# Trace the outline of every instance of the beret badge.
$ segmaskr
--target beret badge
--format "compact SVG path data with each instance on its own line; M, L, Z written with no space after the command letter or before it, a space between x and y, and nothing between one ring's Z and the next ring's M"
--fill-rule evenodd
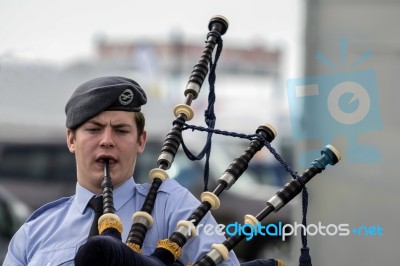
M125 106L126 105L130 104L132 101L134 97L133 91L130 89L126 89L126 90L122 92L118 99L121 104Z

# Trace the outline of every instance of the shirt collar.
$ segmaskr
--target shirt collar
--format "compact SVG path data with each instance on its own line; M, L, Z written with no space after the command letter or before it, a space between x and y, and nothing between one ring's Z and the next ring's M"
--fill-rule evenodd
M113 195L114 207L117 211L124 205L134 196L136 183L134 182L133 177L131 177L119 187L113 190ZM76 196L75 194L76 202L79 210L82 215L89 201L95 194L91 192L77 183L76 188Z

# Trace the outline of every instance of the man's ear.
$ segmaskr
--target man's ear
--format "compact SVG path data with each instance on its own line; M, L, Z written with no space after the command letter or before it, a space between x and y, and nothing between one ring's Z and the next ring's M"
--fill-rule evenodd
M137 151L139 154L144 152L142 151L144 151L147 138L147 133L145 129L140 137L139 136L138 142L138 146Z
M69 129L68 128L66 133L67 139L67 145L70 152L73 153L75 152L75 132L73 130Z

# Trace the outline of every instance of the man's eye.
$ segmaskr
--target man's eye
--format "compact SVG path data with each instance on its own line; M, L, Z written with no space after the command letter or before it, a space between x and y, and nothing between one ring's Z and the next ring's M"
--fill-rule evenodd
M114 130L117 132L115 133L124 134L128 133L128 131L127 130L119 129Z
M87 131L92 132L97 132L101 130L98 128L87 128Z

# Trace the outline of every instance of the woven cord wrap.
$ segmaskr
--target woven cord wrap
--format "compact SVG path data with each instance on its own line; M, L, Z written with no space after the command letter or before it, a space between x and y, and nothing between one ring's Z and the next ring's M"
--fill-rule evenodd
M209 83L208 106L204 114L207 127L206 131L208 132L206 142L201 152L196 156L191 153L181 138L182 147L186 155L189 159L193 161L202 159L206 156L205 162L204 173L204 191L208 191L209 167L209 161L211 152L212 140L212 134L214 133L214 129L216 120L214 109L214 105L216 100L215 91L216 69L217 63L221 53L223 46L223 42L221 38L221 34L216 31L210 31L207 37L208 40L209 35L214 35L215 39L216 37L217 45L215 55L214 64L212 58L210 60L210 70L208 78ZM182 120L178 119L173 122L174 123L178 122L183 125L187 125Z
M306 219L308 207L308 194L307 189L304 185L302 192L302 203L303 215L302 224L305 226L301 228L302 232L301 236L302 244L301 252L299 260L299 266L312 266L311 260L311 256L309 254L309 249L307 246L307 232L304 232L304 228L307 228L307 221Z
M210 88L208 98L208 107L205 113L205 122L208 128L187 124L183 119L177 119L172 123L179 123L182 127L182 131L189 129L207 132L207 139L205 145L200 153L196 156L191 153L185 144L182 137L180 140L184 151L187 157L191 160L201 160L205 155L206 157L204 171L204 191L208 191L209 167L209 162L211 150L212 138L212 134L217 134L251 140L260 136L256 134L247 135L234 132L225 131L214 129L216 118L214 111L214 106L216 98L215 95L215 84L216 76L215 72L217 63L223 47L223 43L219 33L213 31L208 34L211 35L215 35L217 39L217 46L214 63L210 59L210 70L208 79ZM307 226L307 221L306 219L308 207L308 192L298 173L294 171L289 165L277 152L268 141L264 140L264 144L275 158L293 178L299 180L303 186L302 195L302 208L303 214L302 223L305 229ZM301 266L311 266L311 258L309 254L309 249L307 246L307 235L303 228L301 236L302 242L301 254L299 260Z
M305 229L307 226L307 219L306 219L308 208L308 193L307 189L301 179L299 174L292 169L289 165L277 152L271 145L268 141L264 140L264 145L271 153L275 158L293 178L298 180L303 185L302 196L302 210L303 214L302 223ZM174 121L183 125L183 130L191 129L192 131L197 130L197 131L210 132L221 135L251 140L260 136L255 134L243 134L235 132L225 131L217 129L212 129L188 124L183 121L179 120ZM307 236L302 227L302 232L301 236L302 242L301 254L299 260L301 266L311 266L311 258L309 254L309 249L307 246ZM185 152L189 159L194 160L189 157L190 152L184 145L183 138L181 141L184 148Z
M307 222L308 200L308 193L307 189L304 184L297 172L294 172L288 164L281 157L270 144L271 143L266 142L265 145L286 170L286 171L290 173L294 179L296 179L301 183L303 187L302 194L302 223L303 227L301 229L301 238L302 244L301 253L299 259L299 266L312 266L311 261L311 257L309 254L309 249L307 246L307 232L303 230L307 227Z

